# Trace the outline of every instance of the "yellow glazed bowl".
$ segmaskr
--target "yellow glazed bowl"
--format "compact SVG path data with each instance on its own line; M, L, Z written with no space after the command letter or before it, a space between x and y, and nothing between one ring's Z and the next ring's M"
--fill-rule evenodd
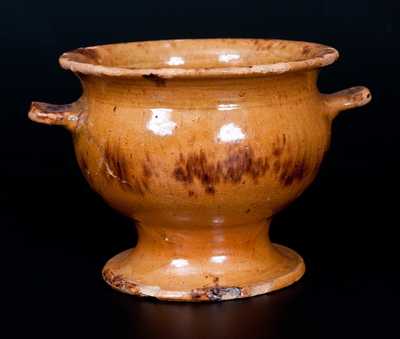
M315 177L324 154L329 146L332 119L341 111L366 104L372 96L366 87L355 87L332 94L320 94L316 85L318 69L334 62L339 55L335 49L315 43L278 40L246 39L204 39L137 42L82 48L63 54L60 59L61 66L74 72L81 79L83 94L77 102L65 105L55 105L33 102L29 114L30 119L42 123L63 125L71 131L79 165L88 182L112 207L135 220L139 235L138 246L119 254L107 262L103 272L104 279L113 287L125 293L171 300L197 301L208 300L215 301L247 297L265 293L290 285L304 275L303 259L291 249L269 242L268 229L273 215L300 195Z

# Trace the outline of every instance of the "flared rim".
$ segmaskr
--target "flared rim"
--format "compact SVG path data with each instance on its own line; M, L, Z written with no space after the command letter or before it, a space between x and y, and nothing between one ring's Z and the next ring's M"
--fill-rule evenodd
M337 50L331 47L317 43L301 41L270 39L179 39L177 40L159 40L102 45L79 48L62 54L59 60L61 66L65 69L77 73L99 76L123 77L134 78L141 77L162 78L227 77L264 76L320 68L331 64L338 58L339 54ZM247 55L255 54L247 64L231 63L204 65L198 64L192 67L188 66L183 67L177 63L173 64L150 64L142 65L133 63L130 67L113 61L122 57L116 53L124 53L132 58L137 53L142 53L146 51L150 58L154 55L164 55L165 50L174 51L174 48L179 48L179 51L187 51L196 50L199 57L203 57L208 50L202 46L218 46L213 53L221 58L222 54L218 54L218 48L222 51L227 50L234 50L239 46L242 50L245 46ZM278 56L272 62L268 62L267 53L274 53ZM279 53L285 56L280 61Z

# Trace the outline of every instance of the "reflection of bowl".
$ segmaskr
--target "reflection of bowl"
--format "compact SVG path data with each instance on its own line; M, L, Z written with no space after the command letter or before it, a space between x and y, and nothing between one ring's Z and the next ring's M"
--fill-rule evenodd
M362 105L370 101L370 92L364 87L357 87L327 95L320 94L316 87L317 69L334 62L338 55L336 50L319 44L273 40L209 39L143 42L82 48L63 54L60 60L62 66L76 73L82 81L83 95L77 102L67 105L33 103L29 115L31 119L43 123L65 125L73 134L76 153L79 164L90 185L114 208L138 221L139 240L137 246L114 257L106 265L103 271L104 278L113 287L127 293L174 300L222 300L253 296L284 287L299 279L305 270L301 256L286 247L271 244L268 238L268 228L272 215L299 196L315 177L322 158L329 144L331 121L339 111Z
M133 298L126 298L119 294L113 294L111 299L116 311L119 311L118 323L113 333L115 337L135 338L139 332L141 338L205 338L209 339L218 338L240 339L247 338L289 338L294 337L300 333L307 333L314 334L312 329L310 333L310 312L301 312L305 300L304 295L308 292L304 285L304 280L290 288L256 298L241 300L237 302L219 303L163 303Z

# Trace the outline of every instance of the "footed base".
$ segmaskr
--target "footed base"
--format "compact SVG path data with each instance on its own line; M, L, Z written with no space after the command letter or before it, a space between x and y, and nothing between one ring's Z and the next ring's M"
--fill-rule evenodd
M306 270L303 260L295 251L283 246L266 242L267 246L263 247L263 253L252 253L257 255L242 257L231 257L223 255L210 256L207 261L202 260L194 261L176 258L168 261L160 260L154 266L154 260L158 256L153 252L151 263L147 260L137 248L125 251L117 255L107 262L103 270L103 276L106 282L114 288L122 292L134 295L154 297L161 300L184 301L217 301L244 298L267 293L290 285L300 279Z

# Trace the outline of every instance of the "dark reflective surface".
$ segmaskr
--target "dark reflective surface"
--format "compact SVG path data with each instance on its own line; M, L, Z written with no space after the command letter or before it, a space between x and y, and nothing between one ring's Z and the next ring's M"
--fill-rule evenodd
M300 283L288 289L266 296L262 296L234 302L229 301L220 303L190 304L157 302L145 300L141 301L121 296L115 296L115 302L127 312L126 327L130 335L134 336L138 333L142 333L143 337L150 338L250 338L278 337L285 333L290 335L291 329L287 326L288 322L296 323L296 317L300 316L294 311L304 285Z

